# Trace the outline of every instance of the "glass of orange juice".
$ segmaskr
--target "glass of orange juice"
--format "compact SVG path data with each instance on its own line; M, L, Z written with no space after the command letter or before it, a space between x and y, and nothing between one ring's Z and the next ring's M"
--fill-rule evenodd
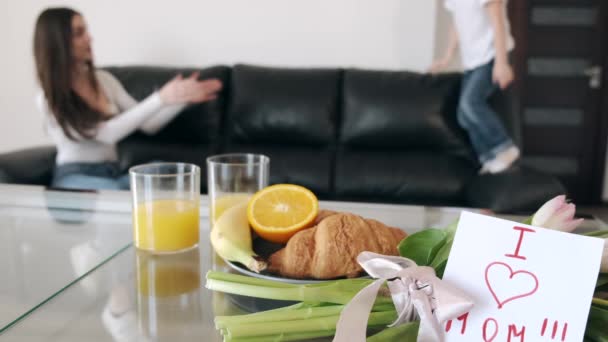
M209 213L211 229L214 223L226 209L247 201L254 193L268 185L269 170L270 158L264 155L247 153L234 153L232 154L224 154L212 156L207 158L207 173L209 204L210 211Z
M132 167L129 171L130 175L133 206L134 243L137 248L157 253L169 253L183 251L197 246L199 242L200 200L200 168L196 165L184 163L151 163Z

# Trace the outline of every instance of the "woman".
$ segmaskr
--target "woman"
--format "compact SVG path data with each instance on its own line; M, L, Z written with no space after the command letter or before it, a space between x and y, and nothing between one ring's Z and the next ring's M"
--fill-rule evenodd
M452 13L453 23L446 55L434 63L430 71L434 73L444 70L449 64L459 44L463 64L465 68L457 116L459 124L467 131L482 166L480 173L498 173L506 170L519 158L520 152L507 133L498 116L488 104L488 99L497 88L504 89L514 80L513 72L508 60L508 53L513 47L513 41L511 36L505 10L506 0L445 0L445 6Z
M187 78L182 78L180 74L168 82L160 89L138 103L128 94L117 79L108 72L96 69L93 62L90 36L82 14L68 8L51 8L42 12L36 22L34 38L34 51L38 80L42 91L37 100L37 105L45 116L47 131L57 147L57 154L52 187L94 189L129 189L128 175L121 175L118 167L116 143L138 129L147 134L155 134L175 117L188 103L199 103L215 99L223 84L217 79L198 81L198 72Z

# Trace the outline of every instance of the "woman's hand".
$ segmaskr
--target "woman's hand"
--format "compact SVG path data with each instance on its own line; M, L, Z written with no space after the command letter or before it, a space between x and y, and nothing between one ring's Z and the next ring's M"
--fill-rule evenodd
M199 103L212 100L217 98L217 94L222 88L222 83L217 79L212 79L200 81L198 80L199 72L194 72L189 77L184 79L181 74L178 75L168 82L160 89L159 94L164 104L172 104Z
M428 72L432 74L436 74L446 70L450 63L450 58L446 57L443 58L439 59L438 59L433 62L428 71Z
M501 89L505 89L512 83L514 79L514 75L513 71L511 67L508 63L504 62L496 62L493 68L492 79L494 83L498 85Z

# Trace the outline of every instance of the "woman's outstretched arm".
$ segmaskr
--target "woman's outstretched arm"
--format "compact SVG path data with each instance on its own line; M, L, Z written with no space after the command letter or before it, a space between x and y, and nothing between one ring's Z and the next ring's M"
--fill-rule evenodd
M203 81L196 80L200 73L196 72L189 77L184 79L179 75L167 83L159 92L163 105L159 110L143 122L139 128L146 134L154 134L158 132L170 122L190 103L197 103L212 100L217 97L217 93L221 88L221 82L215 79ZM137 105L137 101L134 100L115 77L108 73L104 75L111 86L116 101L121 110L125 110L133 108Z

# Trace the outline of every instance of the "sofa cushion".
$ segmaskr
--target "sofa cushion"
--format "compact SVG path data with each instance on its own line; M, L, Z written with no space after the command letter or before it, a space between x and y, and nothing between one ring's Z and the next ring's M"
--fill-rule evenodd
M554 176L548 175L520 165L516 165L508 170L498 174L486 174L475 177L471 183L467 185L466 198L469 206L480 208L487 208L499 213L517 213L531 215L547 201L558 195L567 193L565 188Z
M189 106L164 128L155 135L155 140L176 143L192 143L196 144L213 142L217 140L220 133L221 119L225 110L226 91L222 89L218 99L201 104L197 104ZM156 67L112 67L104 68L116 77L136 100L141 100L156 90L160 88L168 81L180 73L185 77L196 71L200 71L199 79L218 78L223 84L225 89L229 89L229 68L220 66L203 69Z
M0 183L32 184L41 185L48 185L52 179L53 169L55 165L56 147L45 146L39 147L26 148L16 151L0 154Z
M461 74L445 74L434 76L408 72L375 71L363 70L347 70L344 74L342 123L340 129L340 141L349 146L397 149L425 149L458 152L469 155L470 151L465 133L459 127L455 117L458 100Z
M324 69L293 69L271 68L238 65L233 68L232 79L231 102L227 126L233 140L243 143L286 143L294 145L324 145L334 140L340 75L340 70Z
M400 152L366 150L364 151L342 151L338 153L336 164L335 190L339 200L361 200L377 202L407 203L432 205L436 204L447 205L456 205L463 202L465 186L476 173L475 167L468 160L454 156L433 154L426 152Z
M324 149L302 146L262 145L236 145L228 148L227 153L240 152L255 153L264 154L270 158L270 184L286 183L297 184L308 188L316 194L320 199L329 199L331 192L330 176L332 175L331 168L333 155L328 149Z

